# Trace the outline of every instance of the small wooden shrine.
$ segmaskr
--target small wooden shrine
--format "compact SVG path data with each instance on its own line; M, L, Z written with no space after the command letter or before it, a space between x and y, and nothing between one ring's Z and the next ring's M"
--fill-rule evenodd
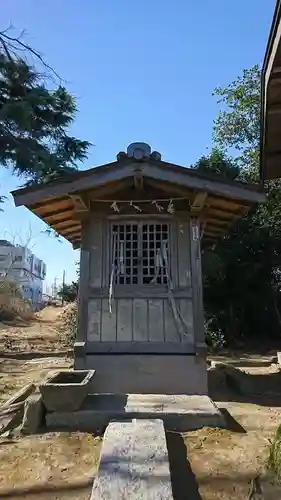
M162 161L160 154L143 143L134 143L124 152L118 153L116 162L76 173L46 185L21 189L13 192L16 206L23 204L81 251L79 306L79 325L75 347L75 368L92 368L96 370L95 383L98 391L112 393L207 394L207 379L201 268L201 249L212 245L227 232L230 225L247 210L251 204L265 201L265 194L257 187L223 180L219 176L202 175L194 169L186 168Z

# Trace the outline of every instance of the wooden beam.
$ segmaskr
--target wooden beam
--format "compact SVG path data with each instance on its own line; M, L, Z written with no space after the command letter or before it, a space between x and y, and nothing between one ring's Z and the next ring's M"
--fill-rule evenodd
M57 223L56 225L56 229L59 230L68 229L77 228L81 227L81 223L80 225L79 221L71 221L67 220L69 221L61 222Z
M269 78L271 74L274 67L274 62L276 61L276 57L280 44L281 34L280 11L280 2L277 0L276 4L271 27L269 38L267 45L265 57L262 72L263 79L266 87Z
M81 241L80 240L78 241L71 241L74 251L76 249L79 249L81 245Z
M57 223L64 222L69 222L76 221L73 219L73 215L72 213L68 215L70 216L65 215L61 216L62 215L57 215L55 219L54 219L50 217L47 219L43 218L45 217L40 217L44 222L51 226L55 226Z
M195 354L195 347L193 342L164 342L142 341L133 341L135 342L127 341L110 342L104 341L88 341L86 345L86 350L87 354L93 353L98 354L104 354L108 353L115 354L149 354L147 355L156 354L156 355L163 354L186 354L190 353ZM117 498L115 495L110 498ZM102 497L106 499L110 497ZM118 498L120 498L119 494Z
M75 221L81 221L86 220L90 218L92 212L90 211L81 210L73 212L72 220Z
M65 202L69 201L69 197L66 195L64 196L49 198L45 199L38 203L27 206L30 210L35 211L35 209L39 209L41 208L48 207L52 204L56 204Z
M265 202L266 198L265 193L259 189L252 189L248 186L235 182L227 182L213 176L203 176L192 169L185 168L162 162L143 161L141 165L142 173L143 177L148 177L158 182L167 182L181 188L202 191L219 196L246 201L250 203L257 202ZM46 185L36 189L28 190L27 189L14 191L13 194L16 206L34 204L47 197L74 193L78 191L89 190L91 186L96 188L110 182L116 182L133 176L136 164L137 162L133 161L120 165L117 161L118 165L114 164L93 169L89 175L73 176L72 182L69 177L67 181L54 183L50 186Z
M220 179L216 179L212 176L205 177L194 171L195 170L182 167L174 166L163 168L161 162L157 165L153 165L146 161L143 165L143 175L160 181L170 182L170 183L191 189L205 192L219 196L250 202L266 202L266 197L263 190L252 189L247 186L237 182L225 182Z
M225 211L215 207L209 206L209 207L205 209L205 211L204 215L206 215L206 218L211 217L209 218L214 218L218 220L228 222L234 220L232 219L240 218L242 214L242 212L237 214L231 211Z
M70 197L73 202L74 207L74 211L78 211L82 210L87 211L89 210L89 203L85 196L83 196L80 194L71 194Z
M211 229L207 228L206 227L204 234L204 235L206 238L209 237L213 238L217 241L220 237L225 236L225 233L217 233L212 231Z
M79 233L75 234L61 234L61 236L65 238L68 241L72 243L74 241L80 241L81 234Z
M219 226L215 226L217 225L211 223L207 223L206 226L206 228L210 228L213 231L220 233L225 233L225 229L227 229L227 228Z
M190 208L190 212L194 215L197 214L202 211L206 202L208 195L206 192L200 192L198 193L197 193L194 199Z
M57 223L71 221L75 220L73 217L73 212L70 212L66 213L58 214L54 216L49 215L46 219L46 217L42 215L39 215L40 218L45 222L50 225L53 225Z
M72 213L72 208L68 207L70 208L65 209L61 209L51 210L47 212L43 213L37 212L37 210L34 211L35 214L45 219L54 217L58 215L61 215L68 214Z
M66 236L67 237L72 238L78 236L80 237L81 233L81 228L80 228L69 232L70 231L66 231L62 232L61 230L61 234Z
M205 234L203 238L203 243L207 242L211 242L214 243L218 241L218 238L217 238L213 236L208 234L208 235L205 236Z
M80 235L81 233L81 226L79 227L72 226L74 227L72 228L61 230L61 234L64 235L64 234L68 236L73 236Z
M221 197L213 195L209 195L208 198L208 206L210 209L214 209L221 210L225 213L236 214L240 214L252 205L252 203L246 200L238 200Z
M216 225L219 227L224 228L228 228L231 223L232 225L233 219L229 220L222 220L215 218L210 217L212 216L205 215L207 216L199 219L202 220L202 221L208 223L206 224Z

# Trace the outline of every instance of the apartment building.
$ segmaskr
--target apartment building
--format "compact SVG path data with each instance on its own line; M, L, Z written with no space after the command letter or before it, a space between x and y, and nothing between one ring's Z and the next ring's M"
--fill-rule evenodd
M19 245L14 245L10 242L6 240L0 240L0 276L2 277L7 276L17 282L22 291L24 297L29 300L35 307L40 306L42 299L43 284L46 274L46 264L35 256L30 249Z

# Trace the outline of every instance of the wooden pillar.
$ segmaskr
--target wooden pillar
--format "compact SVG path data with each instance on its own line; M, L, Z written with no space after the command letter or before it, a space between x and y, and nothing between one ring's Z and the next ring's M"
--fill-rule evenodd
M88 305L89 283L90 255L89 249L87 247L86 240L87 228L88 224L86 222L82 224L82 237L80 259L79 293L78 294L78 324L74 348L75 364L74 362L75 369L82 369L86 368L86 346L87 336L88 314Z
M205 347L204 311L203 303L202 280L200 236L200 222L198 218L192 217L191 216L190 223L191 270L192 292L193 315L194 329L194 337L197 354Z

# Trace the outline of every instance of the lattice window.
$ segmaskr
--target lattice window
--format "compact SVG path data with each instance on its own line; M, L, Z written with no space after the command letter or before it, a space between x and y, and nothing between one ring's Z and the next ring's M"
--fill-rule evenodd
M142 229L142 283L147 284L151 283L158 284L165 284L167 281L166 272L166 268L168 257L168 224L143 224Z
M114 267L114 280L115 284L136 284L155 284L162 285L167 283L167 274L170 275L169 268L169 225L166 223L146 223L140 222L132 224L128 223L114 224L112 227L112 240Z
M115 224L113 227L113 232L112 236L115 274L115 284L138 284L138 224Z

